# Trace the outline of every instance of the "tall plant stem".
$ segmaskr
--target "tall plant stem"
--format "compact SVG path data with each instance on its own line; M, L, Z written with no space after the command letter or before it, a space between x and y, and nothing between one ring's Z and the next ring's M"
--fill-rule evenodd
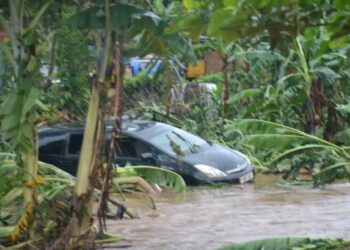
M104 179L102 190L102 194L100 199L98 213L100 227L100 231L106 230L105 215L108 209L107 202L109 198L109 187L111 180L111 175L113 167L113 163L115 162L115 152L116 146L118 142L119 135L121 128L121 123L122 107L121 103L122 99L123 79L121 67L122 49L122 39L118 39L120 40L115 45L115 49L113 61L114 68L115 90L114 97L113 124L113 128L111 140L109 147L109 152L106 173Z
M94 168L99 161L98 151L95 151L94 145L100 140L97 129L98 127L99 121L103 123L103 117L99 116L100 98L101 86L104 86L106 68L111 36L111 30L110 7L109 0L105 0L105 12L106 18L105 22L104 39L103 45L99 50L98 66L97 77L94 83L85 128L81 154L78 167L77 180L75 190L75 211L77 214L78 224L75 233L79 238L89 232L92 224L92 202L93 196L91 190L95 187L91 186L95 183L91 182L95 177L91 175Z

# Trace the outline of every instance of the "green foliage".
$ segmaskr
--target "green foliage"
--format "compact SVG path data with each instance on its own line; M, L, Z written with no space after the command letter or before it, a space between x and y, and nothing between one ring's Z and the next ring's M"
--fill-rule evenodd
M163 99L162 97L166 94L165 91L167 88L167 84L162 77L152 77L146 72L141 72L134 77L125 78L124 83L124 109L134 109L138 107L139 103L150 104L150 102L158 103L162 103Z
M87 111L88 101L90 97L90 89L88 75L92 67L91 63L94 58L89 50L90 40L83 32L66 28L61 28L56 34L57 45L56 48L56 59L57 71L50 77L52 83L44 97L44 103L50 103L50 108L53 112L58 111L66 113L70 118L84 117Z
M220 248L220 250L261 250L265 249L274 250L304 250L309 249L328 250L335 249L333 250L340 249L345 249L350 246L350 242L348 241L333 239L322 239L300 238L296 238L289 237L285 238L275 238L259 240L238 244L233 245Z
M124 80L125 90L127 92L133 90L138 90L136 89L147 87L147 85L151 84L154 82L152 78L146 71L143 71L138 74L138 75L131 77L127 78Z
M146 11L146 10L130 4L118 3L109 7L111 15L110 22L112 24L112 30L119 31L122 29L130 28L133 19L138 19L143 18L144 22L142 23L149 25L150 23L146 21L151 20L156 25L159 21L159 17L152 12ZM103 5L88 8L87 10L81 11L68 19L67 24L68 26L80 29L98 29L105 28L105 15Z

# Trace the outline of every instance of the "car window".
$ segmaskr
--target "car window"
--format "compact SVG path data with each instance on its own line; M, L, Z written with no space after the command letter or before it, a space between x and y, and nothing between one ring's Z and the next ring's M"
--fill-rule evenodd
M63 150L66 139L66 136L64 135L57 135L55 136L48 136L41 138L40 146L39 150L40 154L44 154L59 155L63 154Z
M120 138L119 144L116 149L117 155L121 157L125 157L140 158L143 153L147 153L152 151L151 146L144 142L138 139L127 136L122 136L124 137Z
M70 154L79 155L81 150L83 138L83 134L71 134L69 140L68 154Z
M204 140L199 137L189 133L183 130L175 128L170 128L160 132L156 135L150 139L151 143L155 145L159 148L171 155L178 156L185 155L198 152L200 150L209 144Z

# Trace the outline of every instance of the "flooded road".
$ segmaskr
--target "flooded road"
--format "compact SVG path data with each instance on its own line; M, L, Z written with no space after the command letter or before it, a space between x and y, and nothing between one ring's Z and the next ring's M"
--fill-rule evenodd
M227 186L221 188L203 187L191 187L184 200L174 195L167 195L163 194L155 198L157 207L156 211L151 210L143 201L135 207L141 218L132 220L126 219L119 221L108 221L108 231L126 239L118 246L130 246L130 249L216 249L228 244L270 237L297 236L350 238L350 184L334 184L322 189L314 189L309 186L302 186L284 187L273 185L276 181L276 177L259 176L254 184Z

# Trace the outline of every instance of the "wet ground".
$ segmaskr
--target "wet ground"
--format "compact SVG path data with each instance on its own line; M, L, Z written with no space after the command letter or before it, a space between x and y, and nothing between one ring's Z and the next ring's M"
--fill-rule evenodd
M234 185L219 188L205 187L190 188L185 199L175 195L163 194L155 198L157 207L156 211L151 210L145 200L130 203L139 214L141 218L132 220L126 219L119 221L108 221L108 231L124 238L126 240L110 248L123 247L131 247L127 249L215 249L228 244L270 237L297 236L350 238L350 184L334 184L322 189L314 189L309 186L302 186L284 187L275 185L278 180L278 176L258 176L255 184Z

